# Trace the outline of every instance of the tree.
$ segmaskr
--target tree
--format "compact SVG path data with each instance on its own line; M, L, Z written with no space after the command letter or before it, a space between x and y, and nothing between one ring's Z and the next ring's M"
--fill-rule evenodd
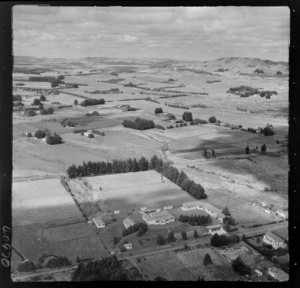
M220 247L221 245L221 243L220 236L216 233L212 236L211 241L211 245L215 247Z
M46 139L46 143L50 145L53 145L62 143L62 138L58 135L51 135L53 136L48 136Z
M93 133L89 133L88 136L88 138L95 138L94 134Z
M165 243L165 241L162 235L158 235L157 238L157 244L160 245L164 245Z
M175 237L173 232L171 231L168 236L168 242L170 242L171 243L176 241Z
M224 227L225 231L230 232L230 224L227 222L226 221L224 226L226 227Z
M195 230L193 235L195 239L198 238L199 238L199 236L197 230Z
M74 105L78 105L78 100L76 99L75 98Z
M208 265L213 263L212 262L210 254L207 253L204 258L204 262L203 260L204 265Z
M157 107L155 110L155 114L158 114L163 113L163 109L161 107Z
M46 97L43 95L40 96L40 101L46 101Z
M282 72L281 71L277 71L276 74L277 75L282 75Z
M203 276L199 276L196 281L205 281Z
M208 119L209 123L213 123L217 122L217 120L215 116L212 116Z
M264 153L266 152L267 148L267 147L264 143L261 147L261 152Z
M244 263L240 257L239 255L233 262L232 260L232 265L233 269L241 275L251 275L251 268Z
M158 276L153 280L156 281L169 281L167 279L160 276Z
M245 154L249 154L250 152L250 148L247 146L245 149Z
M39 139L45 138L46 134L43 130L37 130L35 133L35 137Z
M40 99L35 98L32 104L33 105L40 105L41 104Z
M206 159L207 155L207 149L204 149L203 152L203 157L205 157Z
M189 112L185 111L182 116L183 121L187 122L192 121L193 121L193 119L192 112Z
M227 216L231 216L231 214L228 208L229 207L225 207L222 212L223 214Z
M261 133L265 135L263 136L271 136L275 135L275 133L273 129L273 126L269 124L267 124L266 127L265 126L262 130L261 128Z
M115 245L119 243L120 239L120 237L114 236L113 238L113 242Z
M188 238L187 239L187 235L186 231L182 231L181 234L183 240L187 240Z

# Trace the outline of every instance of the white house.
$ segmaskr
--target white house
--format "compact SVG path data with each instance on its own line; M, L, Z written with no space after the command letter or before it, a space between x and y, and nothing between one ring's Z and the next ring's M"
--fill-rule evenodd
M216 234L220 235L228 233L222 228L224 227L220 224L215 224L217 225L209 225L204 228L208 229L208 233L212 235Z
M135 223L135 222L132 218L128 217L124 219L123 222L124 225L126 229L129 228L129 227L134 225Z
M267 243L265 244L270 244L275 249L282 248L286 248L287 246L283 239L273 233L269 231L264 235L263 240L263 242Z
M281 282L284 282L289 280L289 275L282 270L275 267L269 267L267 273L275 279Z
M183 203L181 209L184 211L196 209L203 210L221 222L223 222L223 218L226 216L222 213L223 212L212 205L206 202L198 201L192 201L194 202L189 202Z
M149 225L162 225L175 221L175 217L165 210L162 211L154 212L147 214L149 213L144 213L142 216L143 220Z
M164 209L165 210L169 210L173 209L173 206L171 205L169 206L164 206L163 210Z
M114 213L115 215L120 213L120 211L119 210L115 210Z
M288 217L287 216L287 213L286 213L283 211L278 209L276 212L278 215L284 218Z
M97 228L103 228L105 227L105 223L104 222L101 218L100 216L96 216L98 217L94 217L93 220L93 221Z
M254 270L258 276L262 276L263 274L260 270L256 269Z
M125 249L128 250L132 249L132 244L131 243L127 243L125 244L124 245Z

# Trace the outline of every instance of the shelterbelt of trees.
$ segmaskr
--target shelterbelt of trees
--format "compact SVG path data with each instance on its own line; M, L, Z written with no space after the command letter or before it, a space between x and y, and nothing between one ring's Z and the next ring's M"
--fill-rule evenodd
M145 171L150 170L154 170L160 173L165 177L177 185L183 190L189 194L196 199L206 199L207 196L203 187L199 184L189 179L187 175L183 171L179 172L177 168L172 166L168 163L164 162L155 155L149 160L142 156L139 160L135 158L123 161L119 160L113 160L112 162L106 161L108 162L103 161L95 162L89 161L77 166L74 164L67 169L67 173L70 179L71 178L102 175L123 173Z

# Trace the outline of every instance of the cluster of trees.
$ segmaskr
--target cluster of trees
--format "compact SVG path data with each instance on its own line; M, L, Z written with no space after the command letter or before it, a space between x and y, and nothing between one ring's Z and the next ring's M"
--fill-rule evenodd
M162 130L166 130L165 129L163 126L155 124L154 128Z
M156 241L157 239L157 244L160 245L164 245L166 242L163 236L159 234L159 236L158 234Z
M124 237L130 234L137 232L137 236L139 237L145 234L148 229L147 225L145 223L141 222L137 223L135 223L135 224L127 228L122 231L122 236Z
M124 161L118 160L114 160L111 162L107 161L95 162L88 161L87 163L83 162L83 165L73 165L68 168L67 171L69 178L83 177L90 176L110 174L114 174L123 173L143 171L149 170L156 169L163 165L163 161L156 156L154 156L148 161L144 156L137 160L136 158L132 159L130 158Z
M179 172L177 168L169 165L164 164L161 168L160 166L158 172L161 172L163 176L164 176L177 185L183 190L187 192L189 194L196 199L205 199L208 197L207 196L204 189L200 184L196 183L188 178L188 177L183 171Z
M142 118L137 117L134 121L130 120L124 120L122 124L125 127L134 129L141 130L151 129L155 127L153 120L142 119Z
M46 143L50 145L54 145L63 143L62 137L61 137L58 135L54 133L54 134L47 137L46 139Z
M239 274L244 276L249 275L250 277L251 273L251 268L244 263L242 259L241 259L239 255L231 264L233 269Z
M97 135L104 136L105 136L105 133L95 129L91 129L93 130L91 132Z
M79 104L82 106L91 106L96 105L105 104L105 100L103 99L98 99L88 98L90 99L86 99Z
M203 215L189 215L191 216L185 215L180 215L179 219L177 220L184 223L188 223L193 226L197 226L195 225L202 226L207 225L212 223L211 217L208 214L207 216Z
M128 277L126 271L116 257L117 256L112 256L106 257L100 260L90 261L85 264L80 263L74 272L72 276L72 281L78 282L83 281L127 281Z
M41 109L40 112L41 115L53 114L54 113L54 109L51 107L46 108L48 109Z
M71 127L75 127L76 125L74 122L67 118L63 119L60 123L63 127L67 127L67 126Z
M183 121L187 122L192 121L193 121L193 119L192 112L187 112L187 111L183 113L182 117Z
M238 94L242 97L248 97L252 95L258 94L260 93L258 89L250 87L251 86L242 86L244 85L237 87L233 87L229 89L230 90L226 92L229 93L233 93Z
M261 97L265 97L266 96L267 97L273 95L271 94L278 95L277 91L271 91L265 90L267 91L261 91L260 94Z
M266 152L267 148L267 147L264 143L261 147L261 152L264 153ZM249 154L250 153L250 149L248 145L245 149L245 154ZM258 148L256 145L256 148L251 151L255 152L258 152Z
M157 107L155 110L155 114L158 114L163 113L163 109L161 107Z
M50 268L61 267L71 265L71 263L67 257L56 257L54 258L53 258L48 261L47 262L45 266L44 267Z
M281 71L277 71L276 74L277 75L282 75L282 72Z
M51 87L53 87L53 88L58 86L59 84L63 84L64 82L63 80L66 78L62 75L57 76L59 77L53 79L51 82ZM77 87L73 87L76 88L78 88L78 84Z
M100 113L98 111L94 111L91 113L86 113L86 116L100 116Z
M189 125L195 125L204 124L208 124L208 121L197 118L195 119L189 123L191 124Z
M13 95L13 101L22 101L22 96L20 95Z
M17 269L18 269L19 272L28 272L36 270L36 266L33 262L29 261L25 262L19 264Z
M271 136L275 135L275 133L272 125L268 124L267 123L266 127L260 129L260 133L264 135L265 136Z
M35 111L36 110L27 109L26 111L25 109L24 115L29 117L36 116L37 115Z
M30 76L28 79L28 81L35 82L48 82L52 83L56 78L53 76Z
M46 101L46 97L43 95L40 96L40 101Z
M216 123L217 122L217 118L215 116L211 116L208 120L209 123Z
M39 105L41 104L40 99L36 98L35 98L32 104L31 103L32 106Z
M258 69L258 68L254 70L254 73L263 74L264 74L264 73L263 69Z
M215 247L219 247L227 245L231 243L237 243L241 241L239 236L237 235L232 235L228 236L224 235L219 235L216 233L212 236L211 241L211 245Z

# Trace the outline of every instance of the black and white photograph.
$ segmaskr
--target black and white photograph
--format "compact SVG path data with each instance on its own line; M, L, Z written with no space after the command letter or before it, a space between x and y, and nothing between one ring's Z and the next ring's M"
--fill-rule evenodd
M11 235L10 277L12 282L148 281L285 282L290 280L289 219L289 154L290 8L286 6L167 6L163 7L101 6L56 6L19 4L12 7L12 126Z

